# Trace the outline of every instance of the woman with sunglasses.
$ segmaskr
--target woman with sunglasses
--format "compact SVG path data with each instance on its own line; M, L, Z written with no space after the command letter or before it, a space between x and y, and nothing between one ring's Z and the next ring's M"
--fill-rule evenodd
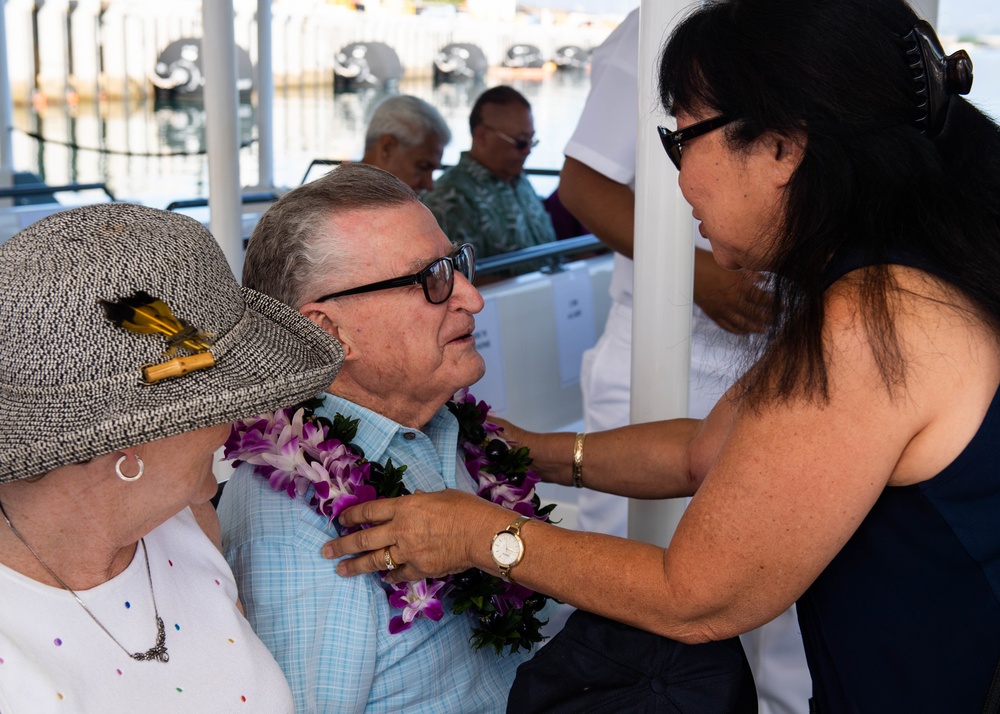
M971 62L963 52L946 57L933 31L902 0L717 0L697 9L674 30L661 59L660 97L679 130L661 133L667 153L679 169L679 184L722 266L775 274L774 328L755 355L755 362L704 421L677 420L582 436L511 433L528 444L545 479L643 498L695 495L667 549L529 522L521 530L512 579L593 612L688 643L720 639L757 627L796 601L813 683L813 712L979 712L987 700L1000 656L1000 531L994 526L1000 492L996 453L1000 428L1000 294L995 287L1000 261L1000 128L961 97L971 87ZM337 564L344 576L376 568L379 552L390 545L399 580L457 571L465 567L496 568L488 547L513 516L452 492L361 505L342 514L341 522L376 526L327 546L326 556L369 553Z

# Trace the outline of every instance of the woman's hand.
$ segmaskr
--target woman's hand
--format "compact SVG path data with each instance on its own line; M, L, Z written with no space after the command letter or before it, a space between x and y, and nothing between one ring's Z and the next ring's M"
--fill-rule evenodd
M766 331L771 321L772 294L761 287L762 277L760 273L727 270L718 264L711 253L703 249L695 249L694 301L711 319L723 329L735 334L760 333Z
M532 468L542 481L564 485L571 485L571 472L574 434L566 432L542 433L528 431L506 420L490 414L488 419L502 428L501 437L515 448L524 446L529 448L533 463Z
M538 436L506 420L491 413L487 418L487 420L494 423L502 428L500 435L504 440L517 446L526 446L531 447L531 436Z
M439 577L486 564L483 557L475 558L473 552L480 551L482 556L488 556L491 536L508 524L512 517L511 512L471 494L451 489L442 491L366 502L345 510L338 518L343 526L373 525L324 544L322 555L329 560L357 554L357 558L346 558L336 565L338 574L348 577L360 574L388 570L384 549L389 548L390 560L396 565L387 578L388 582L412 581L430 577Z

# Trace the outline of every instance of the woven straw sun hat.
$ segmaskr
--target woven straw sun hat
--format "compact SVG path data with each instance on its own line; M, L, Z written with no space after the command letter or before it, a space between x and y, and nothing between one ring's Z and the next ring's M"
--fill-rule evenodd
M216 241L199 222L178 214L125 203L107 203L73 209L46 217L18 233L0 248L0 325L4 326L0 346L0 484L32 476L128 447L294 404L327 389L343 362L343 350L338 342L293 309L262 294L239 287ZM177 318L204 335L209 348L194 357L213 364L182 375L151 382L143 369L198 350L181 349L168 355L168 336L136 333L114 323L105 306L138 294L160 299Z

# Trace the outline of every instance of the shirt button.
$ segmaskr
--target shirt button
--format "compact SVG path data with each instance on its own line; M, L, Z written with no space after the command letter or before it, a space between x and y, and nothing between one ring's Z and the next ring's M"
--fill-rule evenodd
M416 434L412 432L405 432L403 435L404 439L410 441L416 439Z

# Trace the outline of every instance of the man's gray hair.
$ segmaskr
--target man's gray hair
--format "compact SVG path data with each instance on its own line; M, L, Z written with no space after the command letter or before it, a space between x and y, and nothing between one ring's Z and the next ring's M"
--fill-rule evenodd
M391 174L375 167L359 163L345 163L322 177L292 190L283 196L263 214L251 235L245 257L242 277L244 286L261 292L297 309L320 296L331 283L331 276L350 272L350 248L336 229L333 219L349 211L382 209L420 202L413 190Z
M445 146L451 141L451 132L438 110L424 100L408 95L398 95L383 100L376 108L368 125L365 141L365 152L372 150L379 137L386 134L393 136L406 148L414 147L424 142L428 135L435 135Z

